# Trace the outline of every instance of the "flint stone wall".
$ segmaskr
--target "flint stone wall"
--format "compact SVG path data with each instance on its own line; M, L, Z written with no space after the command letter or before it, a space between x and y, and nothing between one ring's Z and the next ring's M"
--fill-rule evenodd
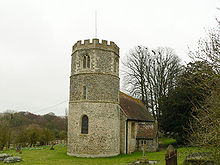
M119 105L110 103L70 103L69 111L68 126L69 126L68 133L68 147L67 154L70 155L82 157L93 157L114 156L120 154L120 134ZM83 115L87 115L89 120L88 125L88 134L81 134L81 118Z
M146 151L150 152L154 152L156 151L158 147L158 143L157 128L157 122L141 122L141 124L145 123L144 126L144 127L147 131L147 136L145 135L146 137L150 137L147 139L142 139L138 138L137 141L137 149L138 151L142 151L143 149L143 145L142 145L144 141L146 144L145 152ZM138 127L139 131L144 131L143 126L142 128L140 124Z
M126 154L126 119L127 119L125 115L121 109L120 112L120 153Z
M71 75L77 74L88 73L99 73L110 74L114 75L118 77L119 73L119 69L118 65L119 61L119 55L114 52L104 50L100 49L85 49L83 50L77 51L72 54L71 73ZM90 57L90 68L83 68L83 59L84 55L89 55ZM117 66L116 68L116 72L114 72L114 64L116 61Z
M146 146L145 151L150 152L156 152L157 148L157 146L156 139L152 139L152 140L137 140L137 149L138 151L142 151L143 149L143 144L142 146L143 141L147 142L146 143Z
M70 101L75 101L73 102L79 101L88 101L86 102L95 101L101 101L119 103L119 78L118 78L114 76L102 74L78 74L80 75L75 75L71 76L70 85L71 83L70 90ZM83 99L83 86L86 86L87 90L87 96L86 100Z
M137 126L138 122L130 121L128 121L128 153L131 153L135 151L136 149L136 141L137 143L136 139L137 131ZM132 138L131 131L132 123L136 124L135 125L135 134L134 138Z

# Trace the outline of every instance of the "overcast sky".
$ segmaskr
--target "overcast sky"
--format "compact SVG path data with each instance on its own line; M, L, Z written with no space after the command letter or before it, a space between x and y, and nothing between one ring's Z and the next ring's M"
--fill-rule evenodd
M167 46L174 49L183 62L188 61L187 52L187 47L193 47L199 38L205 35L205 31L210 27L214 27L216 23L215 18L220 16L220 11L216 9L220 4L220 0L0 0L0 113L6 110L25 111L29 111L38 114L45 114L53 111L57 115L64 115L65 108L68 107L70 66L71 62L71 48L73 44L79 40L90 39L94 38L95 32L95 10L97 10L97 15L98 38L113 41L120 47L120 54L121 60L135 45L142 45L154 48L158 46Z

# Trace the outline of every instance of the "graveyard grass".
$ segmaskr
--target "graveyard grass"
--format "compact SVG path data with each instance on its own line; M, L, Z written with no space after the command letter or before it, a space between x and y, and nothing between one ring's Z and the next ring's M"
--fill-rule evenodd
M50 150L50 146L42 147L30 148L26 148L22 149L22 154L16 153L15 149L0 151L0 155L2 153L7 153L14 156L21 156L23 160L24 161L16 163L16 165L21 165L19 164L26 165L127 165L132 162L133 162L142 157L142 152L135 152L131 154L126 155L124 154L119 155L119 156L103 158L81 158L69 156L66 153L66 146L60 145L55 145L55 150ZM162 150L164 151L154 152L148 152L146 153L146 157L150 160L156 160L160 161L155 165L165 165L165 156L166 150ZM190 147L180 147L182 148L178 148L178 164L183 164L183 162L186 156L191 152L196 150L198 153L199 149L198 148ZM6 163L0 162L0 165L2 165Z
M168 145L170 144L175 145L176 144L176 140L172 138L171 138L161 137L163 138L159 138L159 144Z

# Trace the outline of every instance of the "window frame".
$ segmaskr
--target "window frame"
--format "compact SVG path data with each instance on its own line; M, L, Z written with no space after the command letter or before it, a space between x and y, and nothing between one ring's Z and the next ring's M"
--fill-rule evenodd
M82 63L82 68L85 69L89 69L91 66L91 59L89 55L88 54L84 54L83 56Z

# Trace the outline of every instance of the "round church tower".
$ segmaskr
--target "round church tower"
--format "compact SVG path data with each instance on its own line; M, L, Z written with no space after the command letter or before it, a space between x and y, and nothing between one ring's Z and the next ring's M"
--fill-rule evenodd
M70 98L69 105L68 128L68 145L67 154L70 155L84 157L97 157L114 156L120 154L120 125L119 92L119 48L113 41L108 44L104 39L100 44L98 39L93 39L92 42L85 40L82 44L80 40L73 46L72 53L71 73L70 82Z

